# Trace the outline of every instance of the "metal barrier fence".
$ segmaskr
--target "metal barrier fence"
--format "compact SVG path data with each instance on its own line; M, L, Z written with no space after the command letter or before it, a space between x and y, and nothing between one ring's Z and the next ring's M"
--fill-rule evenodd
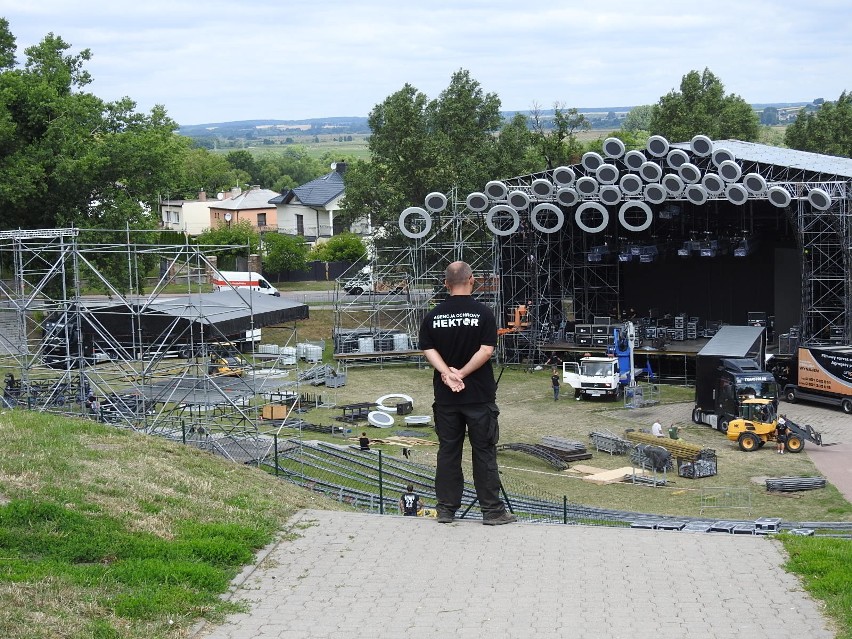
M410 482L427 505L434 505L434 467L408 459L386 455L380 450L362 451L351 446L319 441L307 441L280 436L276 434L249 437L189 427L152 433L175 442L205 450L234 462L255 465L266 470L277 477L364 511L380 514L399 514L398 500ZM738 509L749 514L751 510L751 494L748 488L702 487L699 517L669 517L645 513L591 507L569 502L566 496L557 496L525 486L517 479L509 478L502 487L510 509L522 522L533 524L597 525L639 528L680 529L683 525L692 530L716 530L711 525L718 519L702 517L705 510ZM820 530L847 537L852 531L851 522L781 522L778 529L796 532ZM476 502L475 488L469 482L464 485L462 509L458 514L470 519L482 519L478 508L467 508ZM726 521L726 525L738 525L739 532L755 523L749 520Z

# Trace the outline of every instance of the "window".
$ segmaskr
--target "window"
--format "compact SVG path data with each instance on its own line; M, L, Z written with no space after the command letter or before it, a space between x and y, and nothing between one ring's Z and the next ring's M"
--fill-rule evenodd
M296 222L296 234L304 236L304 216L301 214L295 214Z
M259 227L263 227L267 225L266 214L267 213L258 213L257 216L257 226Z

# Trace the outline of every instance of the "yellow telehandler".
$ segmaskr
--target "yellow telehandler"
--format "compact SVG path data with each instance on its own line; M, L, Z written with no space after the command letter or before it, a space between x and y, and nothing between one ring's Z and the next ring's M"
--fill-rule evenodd
M769 399L744 399L739 406L740 416L728 423L727 438L736 442L741 450L749 452L759 449L768 441L776 441L776 429L778 422L778 415L774 402ZM788 432L785 450L794 453L800 452L804 449L806 440L822 446L822 437L809 425L800 426L785 417Z

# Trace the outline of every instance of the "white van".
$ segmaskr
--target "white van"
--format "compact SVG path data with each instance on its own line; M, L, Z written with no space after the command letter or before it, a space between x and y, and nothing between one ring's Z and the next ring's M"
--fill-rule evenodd
M219 271L215 271L211 278L211 282L216 291L228 290L232 287L238 289L248 289L265 294L276 296L280 296L280 292L276 289L261 275L255 272Z

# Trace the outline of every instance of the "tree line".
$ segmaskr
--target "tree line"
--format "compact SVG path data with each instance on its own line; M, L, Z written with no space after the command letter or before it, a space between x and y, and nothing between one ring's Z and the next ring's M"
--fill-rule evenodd
M212 193L255 184L281 192L327 173L332 160L348 159L343 222L369 215L375 227L395 219L405 207L422 202L427 192L457 188L462 194L481 189L494 176L512 177L577 162L586 150L600 150L604 137L618 136L628 148L642 148L649 135L660 134L672 141L684 141L699 133L719 139L757 140L762 132L758 116L740 96L726 93L722 82L708 69L687 72L679 86L653 104L635 107L624 119L620 128L590 143L579 142L578 134L591 128L586 116L560 102L547 112L534 103L532 111L503 120L499 96L488 92L463 68L453 74L446 89L432 100L409 83L377 104L369 114L369 160L336 157L310 158L302 147L288 146L285 152L255 156L242 149L224 155L196 145L191 139L174 134L178 128L162 104L143 114L129 96L109 103L86 90L92 79L85 66L93 54L88 48L75 53L61 37L49 32L39 44L24 49L24 60L18 61L16 42L6 19L0 18L0 207L5 212L0 225L5 229L66 227L113 229L156 229L159 225L158 203L165 199L195 198L200 191ZM818 110L802 114L787 130L783 143L792 148L852 158L852 98L844 92L836 101L826 101Z

